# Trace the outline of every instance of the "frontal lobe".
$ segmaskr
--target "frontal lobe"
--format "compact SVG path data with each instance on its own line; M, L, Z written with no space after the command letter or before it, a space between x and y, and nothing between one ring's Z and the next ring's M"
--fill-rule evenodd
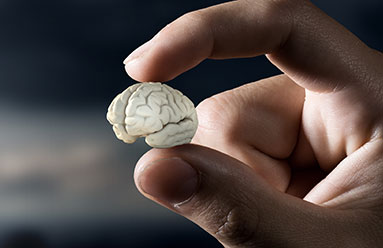
M115 97L108 109L107 118L109 122L113 125L113 129L117 137L126 143L134 143L138 137L146 137L145 141L152 147L161 148L166 148L187 143L189 143L195 134L198 124L196 112L194 105L190 100L179 91L160 83L139 83L131 86Z

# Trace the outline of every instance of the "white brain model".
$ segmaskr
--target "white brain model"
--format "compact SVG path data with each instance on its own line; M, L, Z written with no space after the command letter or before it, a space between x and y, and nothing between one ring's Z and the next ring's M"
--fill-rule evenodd
M127 143L134 143L138 137L146 137L145 142L153 147L160 148L166 148L187 143L189 143L195 134L198 124L196 112L194 105L190 100L179 91L160 83L138 83L131 86L115 97L108 109L107 118L112 125L117 138Z

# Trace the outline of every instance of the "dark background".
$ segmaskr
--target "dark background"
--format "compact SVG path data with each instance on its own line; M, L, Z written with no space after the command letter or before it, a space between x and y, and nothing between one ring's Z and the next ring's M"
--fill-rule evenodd
M0 0L0 247L146 247L221 247L218 243L193 224L142 197L135 188L132 177L135 161L150 148L141 141L133 145L126 145L116 139L105 118L106 110L113 97L134 82L125 73L122 62L128 54L151 37L165 25L186 12L222 2L209 0L180 1L84 0L46 0L42 1L12 0ZM209 60L174 80L169 84L185 93L197 104L207 97L242 84L279 73L263 56L258 58L217 61ZM331 16L344 25L370 46L383 51L383 0L355 0L321 1L312 1Z

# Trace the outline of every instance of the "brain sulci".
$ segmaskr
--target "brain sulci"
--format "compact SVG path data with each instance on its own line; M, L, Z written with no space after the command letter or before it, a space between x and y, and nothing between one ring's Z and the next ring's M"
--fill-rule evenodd
M140 137L144 137L147 144L153 147L160 148L166 148L188 143L191 141L198 127L198 121L196 111L193 102L179 91L161 83L138 83L131 86L115 97L108 109L107 116L108 121L112 124L114 132L118 138L126 143L133 143Z

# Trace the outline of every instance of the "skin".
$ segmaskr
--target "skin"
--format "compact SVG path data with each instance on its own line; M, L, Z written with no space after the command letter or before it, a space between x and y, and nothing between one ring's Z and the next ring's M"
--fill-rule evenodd
M205 59L222 59L265 55L283 74L246 85L208 98L197 107L200 124L192 144L166 149L154 149L145 154L136 165L135 182L143 195L189 219L211 234L226 247L381 247L383 243L383 54L368 47L351 33L306 0L251 0L230 2L185 14L164 28L151 40L133 52L125 61L126 72L137 81L167 81L197 65Z

